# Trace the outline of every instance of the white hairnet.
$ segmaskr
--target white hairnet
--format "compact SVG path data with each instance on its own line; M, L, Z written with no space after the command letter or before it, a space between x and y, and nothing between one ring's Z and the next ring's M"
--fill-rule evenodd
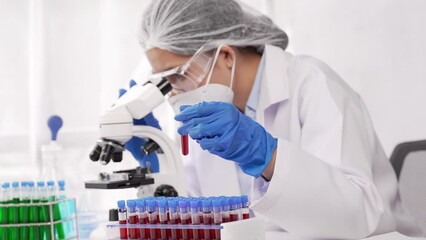
M140 42L145 51L154 48L158 48L168 50L180 55L193 55L202 45L207 44L213 48L221 44L225 44L240 47L245 47L252 46L258 48L261 52L265 44L269 44L277 46L285 50L288 44L288 38L285 32L279 28L266 16L238 1L234 0L153 0L145 12L143 16L140 35Z

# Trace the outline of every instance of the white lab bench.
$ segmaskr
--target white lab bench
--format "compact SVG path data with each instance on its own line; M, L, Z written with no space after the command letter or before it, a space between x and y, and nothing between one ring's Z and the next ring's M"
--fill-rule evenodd
M290 234L285 232L273 231L267 231L266 234L265 240L311 240L313 239L296 237ZM390 233L384 234L371 237L367 238L364 239L367 240L418 240L422 239L422 240L426 239L426 238L414 238L405 236L396 232L392 232Z

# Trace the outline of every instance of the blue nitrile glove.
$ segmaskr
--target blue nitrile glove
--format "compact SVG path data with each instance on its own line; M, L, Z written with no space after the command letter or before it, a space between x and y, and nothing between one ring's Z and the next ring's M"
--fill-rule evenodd
M236 162L245 173L255 177L259 177L269 163L277 145L277 140L268 133L261 125L242 113L232 104L221 102L204 102L191 106L187 105L180 108L181 113L175 116L176 120L184 123L178 130L179 134L184 135L188 134L199 143L202 149L206 150L225 159Z
M159 172L159 166L157 154L155 152L147 156L144 153L141 148L147 142L140 138L133 136L125 145L126 149L131 152L135 159L139 162L142 167L146 167L146 163L150 161L150 169L154 172ZM133 121L134 125L144 125L151 126L156 128L161 129L159 125L158 120L154 117L152 112L141 119L134 119ZM119 89L119 98L127 92L125 89ZM136 82L132 79L129 84L130 88L136 85Z

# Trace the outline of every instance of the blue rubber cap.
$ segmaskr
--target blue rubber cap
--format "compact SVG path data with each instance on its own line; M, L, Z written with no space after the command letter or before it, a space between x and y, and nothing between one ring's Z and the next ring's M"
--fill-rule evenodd
M57 136L58 132L62 126L63 125L63 121L62 120L59 116L55 115L52 115L48 120L48 126L51 132L51 140L55 141L57 140Z
M21 184L22 187L27 187L28 186L28 182L24 181L22 181Z
M46 184L42 181L38 181L40 182L37 182L37 186L40 187L44 187L45 185Z
M28 182L28 186L30 187L34 187L35 183L33 181L29 181L31 182Z
M117 202L118 208L122 210L126 208L126 205L124 200L120 200L118 201Z
M141 199L140 199L138 200L137 201L137 207L139 210L139 211L143 210L141 211L145 211L145 205L146 207L145 200Z
M199 201L197 200L192 200L194 201L190 201L190 205L191 209L198 209L199 205Z
M186 213L188 211L187 207L188 209L188 202L184 200L181 201L180 200L178 204L180 209L180 210L182 213Z
M10 183L6 182L2 184L2 187L6 189L10 187Z
M49 186L54 186L54 181L48 181L47 184Z
M243 204L247 204L249 201L249 199L247 195L242 195L241 197L241 201Z
M19 186L19 182L13 182L12 185L13 188L18 188Z
M213 202L212 203L213 207L221 207L221 200L219 199L215 199L211 201Z
M62 188L65 187L65 181L63 180L59 180L58 182L58 186Z

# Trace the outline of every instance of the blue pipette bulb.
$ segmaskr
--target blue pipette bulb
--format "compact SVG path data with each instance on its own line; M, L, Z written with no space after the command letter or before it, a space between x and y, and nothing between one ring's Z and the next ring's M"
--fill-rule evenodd
M56 141L57 140L57 136L58 132L62 126L63 125L63 121L62 121L61 117L60 117L56 115L52 115L48 120L48 126L51 132L51 139L52 141Z

